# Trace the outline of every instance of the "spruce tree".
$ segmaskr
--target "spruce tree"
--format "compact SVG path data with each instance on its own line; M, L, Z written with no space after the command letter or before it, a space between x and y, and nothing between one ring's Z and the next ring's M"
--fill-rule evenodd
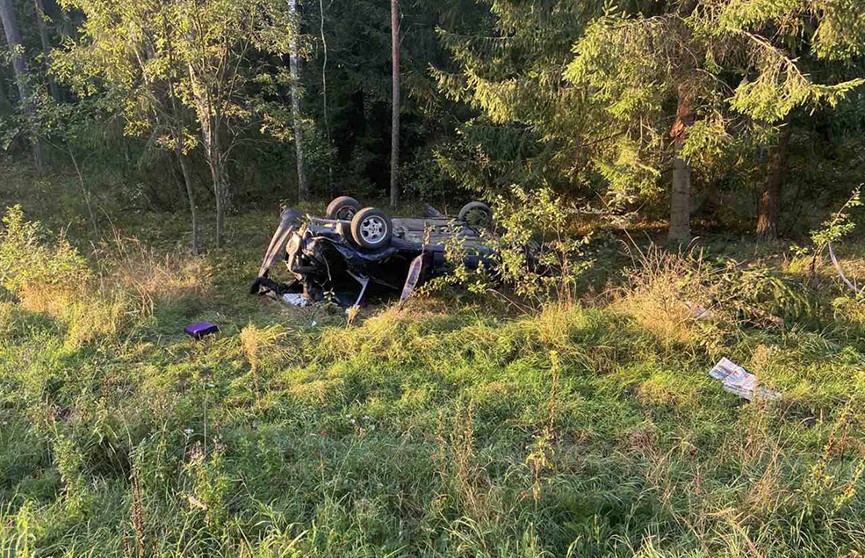
M534 155L541 158L541 181L558 178L574 187L593 183L593 175L604 179L607 204L615 206L658 196L671 183L669 240L680 243L690 238L689 213L692 168L704 170L745 136L766 137L765 131L781 122L796 107L832 106L863 81L857 78L818 84L801 67L788 46L793 42L807 45L817 62L826 63L862 56L865 3L839 3L832 0L681 0L662 3L636 2L598 14L582 4L538 0L530 3L501 1L491 5L491 35L444 36L462 70L457 75L439 73L442 89L480 109L489 124L525 130L536 144Z

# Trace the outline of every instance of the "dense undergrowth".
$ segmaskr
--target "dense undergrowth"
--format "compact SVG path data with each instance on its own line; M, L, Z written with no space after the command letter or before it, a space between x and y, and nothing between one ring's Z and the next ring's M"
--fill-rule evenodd
M229 222L240 247L195 259L171 248L155 249L118 231L90 251L78 250L12 209L0 238L0 549L14 556L841 556L865 554L863 390L865 386L865 306L836 288L827 267L812 281L800 260L768 259L772 267L730 263L705 253L673 254L651 247L628 259L631 271L608 273L606 288L590 297L515 314L499 299L446 293L415 300L405 308L369 307L350 325L342 313L319 308L292 309L244 295L267 235L260 215ZM723 355L739 362L784 396L780 402L748 404L722 391L706 372ZM219 323L222 334L196 343L182 335L182 325L203 318Z

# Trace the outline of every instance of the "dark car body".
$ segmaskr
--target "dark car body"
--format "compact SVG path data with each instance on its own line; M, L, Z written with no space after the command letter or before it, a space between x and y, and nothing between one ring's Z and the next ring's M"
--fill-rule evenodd
M456 239L462 248L464 263L470 267L476 267L482 262L492 262L495 253L484 245L479 231L463 222L447 218L430 208L427 218L392 219L393 234L386 246L376 249L364 248L354 241L349 230L350 221L318 218L293 209L283 211L279 225L273 236L251 290L252 294L266 294L282 298L286 293L302 291L308 301L317 301L329 295L348 305L346 294L361 288L353 304L360 303L369 286L379 286L392 291L402 291L401 300L407 298L418 284L446 268L445 252L448 243ZM289 275L287 281L278 281L271 278L273 268L280 260L285 261Z

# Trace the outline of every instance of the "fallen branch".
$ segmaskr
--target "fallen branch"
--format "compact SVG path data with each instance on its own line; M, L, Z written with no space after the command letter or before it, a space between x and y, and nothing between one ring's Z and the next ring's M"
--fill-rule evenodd
M827 246L831 260L839 276L843 282L859 296L865 295L865 286L861 289L857 287L855 283L850 281L846 276L835 254L834 248L831 242L827 242Z

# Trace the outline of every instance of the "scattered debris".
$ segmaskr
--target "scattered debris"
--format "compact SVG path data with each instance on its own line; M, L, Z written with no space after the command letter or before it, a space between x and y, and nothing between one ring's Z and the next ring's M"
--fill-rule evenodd
M207 322L201 322L192 324L183 329L186 333L195 339L200 339L204 337L218 332L219 328L214 324Z
M281 300L286 303L290 304L297 307L304 307L308 305L309 301L305 295L301 293L296 293L288 292L281 295Z
M714 378L722 381L722 388L726 391L740 396L750 401L756 400L778 400L782 398L779 392L763 388L758 385L757 377L742 367L724 357L710 370L709 375Z
M713 314L712 310L701 305L697 303L692 303L688 302L687 305L692 314L692 318L694 321L698 321L710 318Z

